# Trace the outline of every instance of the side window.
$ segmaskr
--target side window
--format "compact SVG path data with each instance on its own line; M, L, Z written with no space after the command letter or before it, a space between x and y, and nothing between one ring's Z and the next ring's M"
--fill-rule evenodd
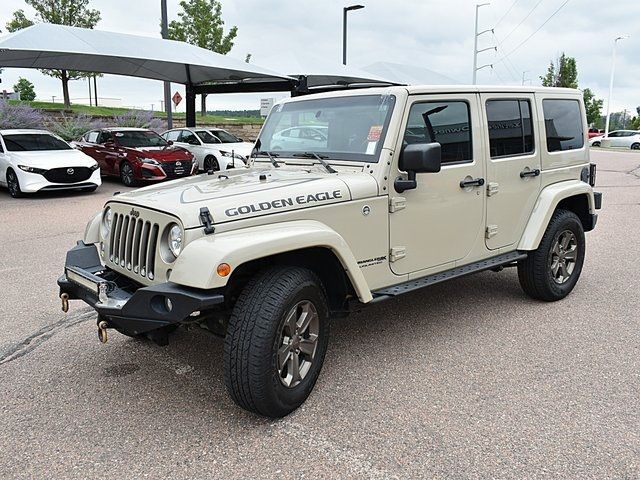
M580 105L577 100L561 99L548 99L543 101L543 108L548 151L550 152L570 150L582 148L584 144L584 133L582 121L582 115L580 111Z
M491 158L528 154L534 152L533 131L530 104L528 100L491 100L487 101L486 106L489 134Z
M181 132L180 130L175 130L167 132L162 136L168 141L172 141L174 142L178 141L178 138Z
M187 130L183 130L180 136L180 142L189 143L187 144L196 145L200 145L200 143L196 136L192 132Z
M98 140L99 132L100 131L90 131L86 136L86 141L90 143L96 144Z
M442 163L467 162L472 161L472 148L470 110L468 103L463 101L447 101L443 102L423 102L413 104L410 110L409 117L404 137L404 145L415 143L429 143L436 142L441 143Z
M98 138L97 143L104 144L109 141L113 141L113 137L110 131L104 131L99 135L99 140Z

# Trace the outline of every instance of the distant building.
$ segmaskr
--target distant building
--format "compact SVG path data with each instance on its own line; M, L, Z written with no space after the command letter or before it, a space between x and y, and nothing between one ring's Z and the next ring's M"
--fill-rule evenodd
M6 90L2 90L1 95L0 93L0 98L4 100L20 100L20 93L18 92L9 92Z

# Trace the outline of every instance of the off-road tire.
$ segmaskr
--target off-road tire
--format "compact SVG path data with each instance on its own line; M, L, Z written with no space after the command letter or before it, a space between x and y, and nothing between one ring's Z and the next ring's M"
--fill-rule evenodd
M20 187L19 180L15 172L11 168L7 172L6 182L7 180L7 187L12 198L19 198L24 196L24 195Z
M225 340L224 355L225 384L232 399L242 408L261 415L277 418L285 416L295 410L307 399L313 388L320 372L328 344L329 330L329 316L325 290L317 276L307 269L287 266L275 266L259 273L246 284L235 305L229 323ZM309 370L296 386L285 386L278 368L277 360L286 318L293 308L302 302L311 302L316 310L319 322L316 350Z
M558 209L554 213L537 250L530 252L527 258L518 262L518 275L521 287L527 295L535 299L550 302L562 299L572 291L578 280L583 266L585 254L585 238L582 223L575 213L566 210ZM571 232L575 236L577 252L574 266L570 274L564 283L557 283L552 272L552 251L560 236L567 231Z
M203 163L204 171L206 172L211 171L211 170L215 172L220 170L220 168L218 160L213 156L207 156L204 161Z

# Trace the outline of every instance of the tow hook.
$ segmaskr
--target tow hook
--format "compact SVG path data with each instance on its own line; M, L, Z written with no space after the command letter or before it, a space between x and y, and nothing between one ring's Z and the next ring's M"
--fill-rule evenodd
M67 313L69 309L69 297L68 293L62 293L60 296L62 303L62 311L65 313Z
M98 337L101 343L107 343L108 339L108 332L107 334L108 323L103 320L98 323Z

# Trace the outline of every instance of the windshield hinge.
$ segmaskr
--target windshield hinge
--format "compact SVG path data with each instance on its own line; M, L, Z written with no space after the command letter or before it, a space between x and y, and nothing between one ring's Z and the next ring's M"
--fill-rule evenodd
M405 208L406 208L406 198L402 197L391 197L389 203L389 212L392 213L396 212Z
M206 207L201 207L199 216L201 222L204 227L204 233L207 235L215 233L215 228L213 227L213 223L211 215L209 209Z

